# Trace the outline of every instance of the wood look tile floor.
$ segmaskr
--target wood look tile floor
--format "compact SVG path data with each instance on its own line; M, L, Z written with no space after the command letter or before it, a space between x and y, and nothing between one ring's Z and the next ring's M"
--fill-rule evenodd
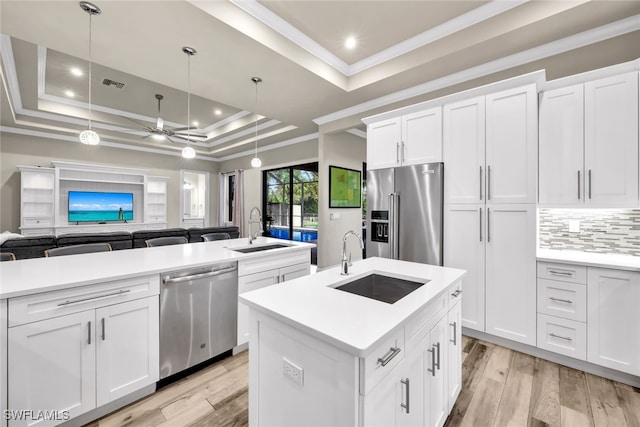
M463 337L463 384L461 394L444 426L513 426L640 427L640 389L612 381L468 337ZM246 351L208 367L192 375L165 387L154 394L90 424L90 427L137 426L248 426L248 355Z

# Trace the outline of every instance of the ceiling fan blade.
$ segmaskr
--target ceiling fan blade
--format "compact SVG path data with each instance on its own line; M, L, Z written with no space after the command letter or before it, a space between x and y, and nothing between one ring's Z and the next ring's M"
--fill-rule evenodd
M193 130L196 128L190 127L180 127L178 128L173 128L171 129L175 132L179 132L189 130Z
M137 120L135 120L125 116L118 116L121 117L134 123L139 126L142 130L146 130L148 128L148 124L142 122Z
M189 132L189 136L197 138L208 138L208 136L204 134L199 133ZM177 135L187 136L187 132L185 131L179 131L175 129L172 131Z
M141 139L146 139L152 136L153 134L150 133L145 136L141 137Z

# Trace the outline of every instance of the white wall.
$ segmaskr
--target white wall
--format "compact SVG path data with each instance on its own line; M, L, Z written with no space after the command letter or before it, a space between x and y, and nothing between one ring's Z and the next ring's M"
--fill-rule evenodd
M18 233L20 224L20 175L16 165L51 167L51 160L129 167L149 170L149 175L169 177L167 208L168 227L180 227L180 192L182 188L180 181L180 169L210 171L210 223L214 225L218 224L218 163L195 159L188 160L172 156L121 149L99 145L94 147L85 146L79 143L41 138L2 132L0 136L0 231L10 231Z
M243 157L226 161L220 164L220 172L230 172L237 169L244 170L245 185L244 190L244 237L247 237L249 232L249 214L252 207L257 206L262 212L262 171L272 169L294 165L318 161L318 139L308 141L263 152L259 152L259 157L262 161L262 166L259 168L252 168L250 164L253 155Z
M329 209L329 165L338 166L351 169L362 170L362 164L366 159L366 140L345 132L330 134L320 132L319 144L319 203L318 248L318 268L322 268L335 265L340 263L342 250L342 238L347 231L352 230L361 235L362 228L362 208L344 209ZM353 260L361 259L362 252L355 238L349 238L347 250L351 252ZM330 213L339 214L339 219L330 220Z

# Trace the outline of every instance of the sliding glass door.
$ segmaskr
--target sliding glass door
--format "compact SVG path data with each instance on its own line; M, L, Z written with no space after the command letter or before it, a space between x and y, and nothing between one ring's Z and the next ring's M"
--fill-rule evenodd
M318 202L318 162L300 165L263 171L263 209L265 222L264 226L265 230L272 237L290 240L302 241L317 240Z

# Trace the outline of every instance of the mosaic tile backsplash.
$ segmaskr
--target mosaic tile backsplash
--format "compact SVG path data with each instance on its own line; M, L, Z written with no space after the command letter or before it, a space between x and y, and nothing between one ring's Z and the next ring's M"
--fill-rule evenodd
M577 250L586 252L622 254L640 256L640 209L538 209L539 247L549 249ZM579 221L580 232L569 232L570 221Z

